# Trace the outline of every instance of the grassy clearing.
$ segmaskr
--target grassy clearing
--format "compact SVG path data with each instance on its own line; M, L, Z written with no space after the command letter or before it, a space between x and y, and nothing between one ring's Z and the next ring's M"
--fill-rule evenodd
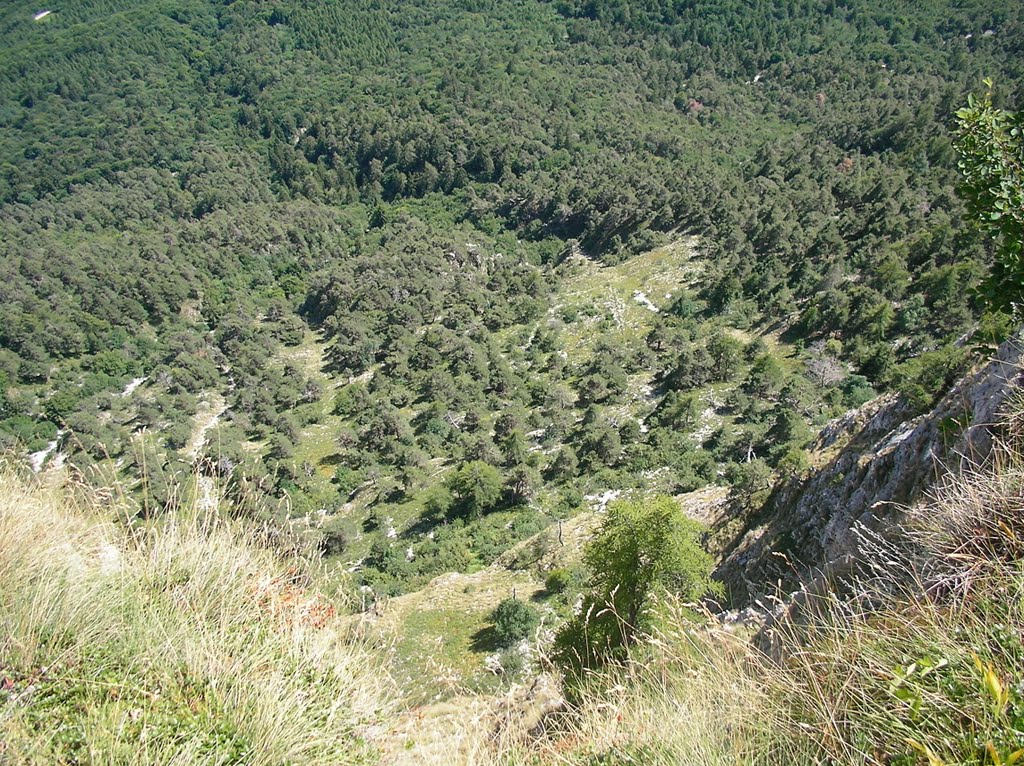
M329 379L324 372L326 364L325 353L327 344L322 338L320 333L307 329L304 333L302 341L294 346L282 346L277 355L282 363L292 365L307 377L312 377L327 385Z
M576 260L571 268L579 270L567 277L560 292L554 316L566 319L564 334L566 351L572 364L584 364L591 356L594 343L602 336L609 336L620 341L624 348L641 344L653 325L654 309L664 308L675 291L693 281L699 268L696 258L696 237L684 237L672 243L629 259L620 265L605 267L583 258Z
M486 614L471 614L459 609L416 609L405 614L398 629L400 637L396 642L394 671L408 699L415 704L444 699L467 692L486 693L495 691L501 687L501 679L484 668L484 657L497 649L487 639Z
M336 468L331 458L337 454L336 436L344 420L331 412L337 388L345 384L343 379L330 377L324 371L326 363L325 356L327 344L318 333L307 329L300 344L283 347L278 353L278 360L284 365L292 365L306 377L317 381L323 386L324 394L321 400L322 415L319 421L305 426L295 446L294 458L298 463L312 464L323 478L331 478Z
M489 615L501 600L515 593L518 598L529 601L542 592L543 586L529 572L508 570L496 565L472 574L449 573L436 578L421 590L391 599L380 608L380 617L364 620L363 629L390 648L390 663L394 676L402 686L406 698L413 704L421 704L469 693L493 693L504 687L505 681L485 667L485 658L499 650L490 627Z
M386 709L390 681L373 655L349 638L333 606L311 589L297 562L285 562L250 535L214 518L188 514L129 532L117 521L118 505L82 488L30 484L6 469L0 471L0 724L4 763L216 764L367 763L375 756L359 732Z

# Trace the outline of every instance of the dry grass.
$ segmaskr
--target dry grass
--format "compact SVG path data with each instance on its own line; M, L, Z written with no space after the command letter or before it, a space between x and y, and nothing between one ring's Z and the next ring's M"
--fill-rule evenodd
M184 515L134 532L118 521L118 503L105 503L83 488L39 485L0 469L0 758L4 763L217 764L365 763L373 754L360 735L362 727L385 712L389 685L373 654L346 638L331 605L307 589L299 571L242 531L211 516Z
M905 530L884 540L864 533L867 564L831 585L825 582L789 601L789 609L773 625L776 651L768 657L739 636L715 627L695 626L681 607L668 605L663 631L635 649L630 660L589 678L574 709L555 720L541 739L507 737L494 762L559 764L862 764L891 765L1014 764L1024 756L1024 457L1003 446L993 465L966 475L948 478L923 506L909 512Z
M720 629L695 628L681 605L669 605L664 630L633 651L630 661L605 670L589 679L574 710L549 732L539 748L546 764L642 764L654 766L733 766L756 763L798 763L792 744L778 737L780 710L775 706L747 641Z
M1003 764L1024 757L1024 492L1024 459L1003 444L990 465L958 476L947 476L923 505L908 511L904 529L885 538L863 533L865 564L836 590L824 589L793 611L800 618L780 625L783 658L765 676L775 699L783 702L792 737L813 739L816 762L856 764Z
M213 517L192 513L129 533L118 520L118 504L73 487L44 487L0 470L0 761L15 763L364 763L382 757L385 763L560 766L600 764L688 765L791 764L929 764L1010 764L1024 757L1024 457L1003 446L994 466L945 481L923 506L910 512L902 536L864 537L867 563L830 588L826 583L799 595L774 625L777 652L759 652L749 637L708 622L697 625L685 605L663 602L658 632L635 648L628 660L587 677L570 706L557 709L557 689L540 694L524 686L493 695L462 698L398 714L385 701L393 695L377 655L346 636L332 606L309 589L310 580L246 533Z

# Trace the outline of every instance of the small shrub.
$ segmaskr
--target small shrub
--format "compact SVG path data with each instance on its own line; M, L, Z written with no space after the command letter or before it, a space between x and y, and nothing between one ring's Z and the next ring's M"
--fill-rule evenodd
M584 584L585 574L581 567L561 567L551 571L547 576L545 580L545 588L548 593L555 594L562 594L573 589L578 589Z
M498 658L501 669L504 675L508 677L512 677L520 675L526 667L525 659L522 653L514 648L506 648L499 653Z
M491 619L494 624L495 633L501 646L509 646L529 636L539 622L539 614L533 607L513 597L505 599L499 604L491 615Z

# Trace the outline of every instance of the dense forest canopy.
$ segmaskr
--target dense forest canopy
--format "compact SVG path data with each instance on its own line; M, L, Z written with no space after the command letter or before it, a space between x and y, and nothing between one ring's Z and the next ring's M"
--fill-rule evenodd
M136 477L144 491L173 506L191 462L223 478L238 513L302 516L325 509L324 551L337 554L364 538L371 583L394 583L487 561L512 542L580 504L582 492L639 486L665 470L671 492L722 481L752 506L774 475L798 473L811 427L882 390L898 386L922 407L957 373L968 336L990 342L1010 327L977 293L993 254L961 202L951 133L955 112L992 76L996 106L1018 108L1022 99L1023 10L1018 2L803 2L667 2L492 0L368 0L243 2L66 0L38 21L22 3L0 8L0 437L5 446L35 453L52 440L81 469L108 468ZM631 342L594 308L596 334L584 355L569 341L582 316L564 301L565 286L596 261L606 268L695 234L699 276L672 286L649 331ZM418 549L413 559L389 541L394 517ZM708 407L726 418L711 434L697 428ZM363 517L337 512L355 502Z

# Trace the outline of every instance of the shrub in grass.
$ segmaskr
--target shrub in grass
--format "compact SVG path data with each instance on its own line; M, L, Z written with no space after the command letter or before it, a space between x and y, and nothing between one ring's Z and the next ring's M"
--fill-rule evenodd
M491 616L496 636L501 646L509 646L530 636L539 621L539 615L536 609L516 598L510 596L498 604Z

